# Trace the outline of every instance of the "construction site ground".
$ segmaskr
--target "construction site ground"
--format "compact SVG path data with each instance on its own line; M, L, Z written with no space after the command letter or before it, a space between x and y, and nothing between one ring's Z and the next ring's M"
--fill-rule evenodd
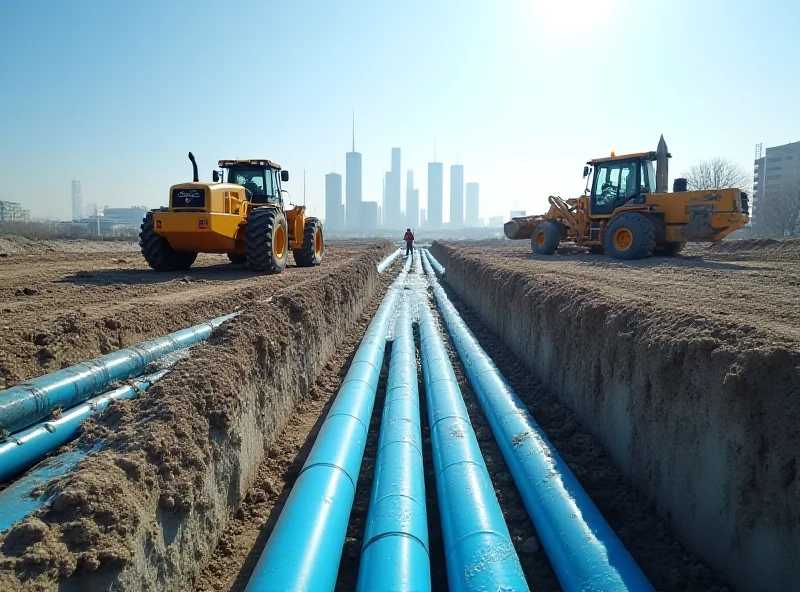
M258 276L217 256L201 256L189 273L155 274L144 266L135 244L118 243L106 251L72 243L0 256L0 387L243 308L247 312L222 328L160 383L137 400L117 403L85 428L80 444L108 438L108 448L67 477L52 505L0 537L0 587L11 590L104 589L112 582L123 590L243 590L266 543L374 311L404 262L401 257L381 276L373 265L395 248L387 242L333 243L319 269L289 269L277 276ZM657 590L777 590L781 587L752 584L732 562L752 571L757 567L748 539L785 541L789 554L797 549L796 472L800 344L800 240L692 247L678 258L625 263L567 248L552 258L532 256L528 243L436 243L431 250L447 270L443 284L471 328ZM556 592L559 586L492 433L452 347L447 346L500 504L531 589ZM336 589L354 589L370 491L383 398L382 387L377 397ZM447 587L424 400L422 422L433 590ZM762 564L784 561L785 553L773 552Z

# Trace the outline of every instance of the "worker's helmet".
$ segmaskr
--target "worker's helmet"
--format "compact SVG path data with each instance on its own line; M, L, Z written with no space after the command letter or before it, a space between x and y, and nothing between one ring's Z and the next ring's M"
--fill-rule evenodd
M407 228L407 232L410 232L412 230L409 228Z

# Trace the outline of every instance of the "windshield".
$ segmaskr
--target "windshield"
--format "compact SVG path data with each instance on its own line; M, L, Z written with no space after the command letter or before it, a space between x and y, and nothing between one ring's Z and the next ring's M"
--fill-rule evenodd
M655 171L653 161L647 161L643 162L642 179L642 185L648 193L656 193Z
M278 199L274 181L274 171L270 169L266 169L257 167L240 167L238 166L227 169L227 182L242 185L248 192L248 198L255 203L276 203Z

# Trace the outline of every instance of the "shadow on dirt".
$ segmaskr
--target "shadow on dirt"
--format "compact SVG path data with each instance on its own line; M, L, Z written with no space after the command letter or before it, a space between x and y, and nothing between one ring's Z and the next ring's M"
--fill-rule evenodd
M58 283L65 283L83 285L105 286L118 284L127 285L133 285L162 284L177 281L192 283L231 281L240 281L245 279L262 277L267 274L252 271L247 266L227 263L217 265L193 267L186 271L168 272L157 272L150 269L111 269L83 271L67 275L60 279ZM287 265L284 273L295 269L295 265Z

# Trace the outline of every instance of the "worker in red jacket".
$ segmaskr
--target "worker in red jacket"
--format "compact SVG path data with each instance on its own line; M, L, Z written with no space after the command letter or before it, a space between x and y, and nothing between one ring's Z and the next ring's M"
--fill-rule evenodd
M410 228L408 228L404 236L405 241L407 246L406 253L406 257L412 252L413 248L414 235Z

